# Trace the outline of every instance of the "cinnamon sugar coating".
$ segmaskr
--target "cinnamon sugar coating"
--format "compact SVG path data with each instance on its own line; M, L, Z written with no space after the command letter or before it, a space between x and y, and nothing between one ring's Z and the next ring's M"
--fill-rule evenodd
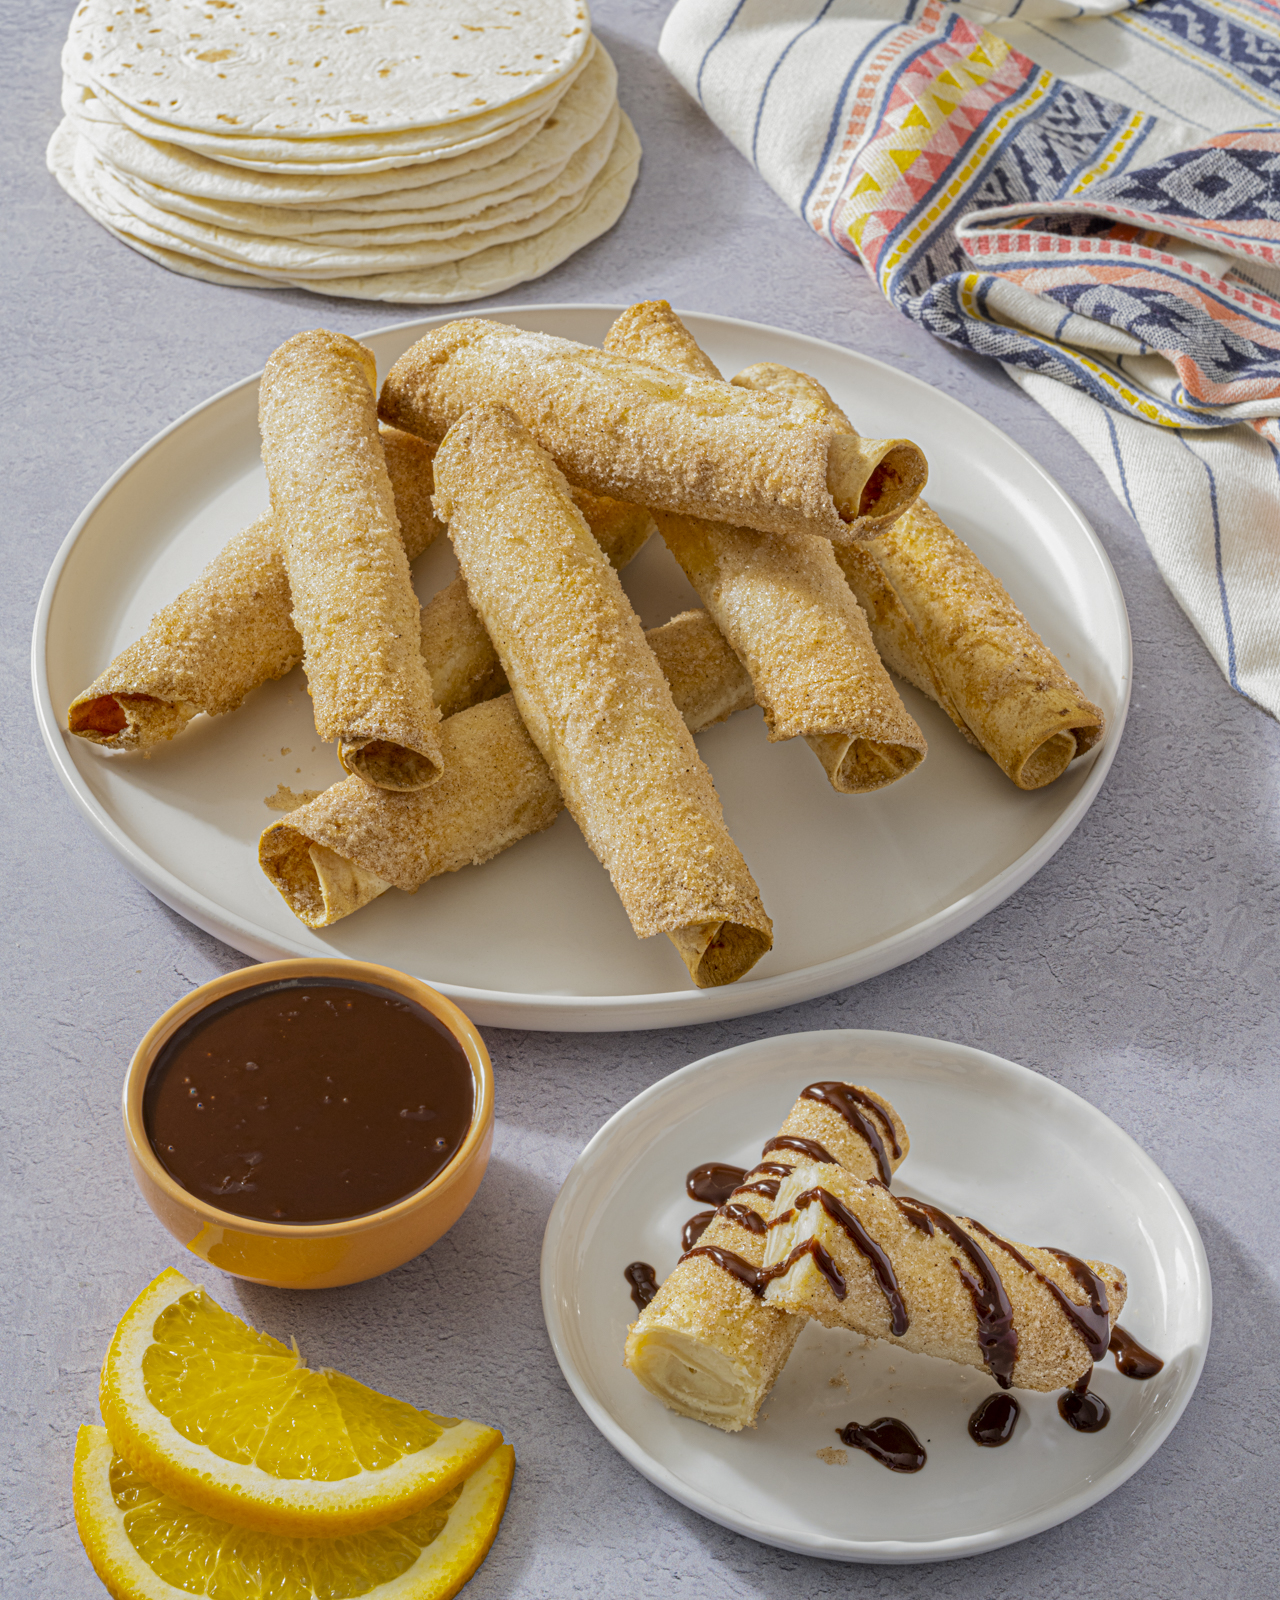
M195 714L220 715L237 708L251 690L290 671L302 660L302 640L293 624L288 577L273 516L266 514L226 546L196 581L155 615L142 637L122 651L68 709L69 731L112 750L149 750L181 730ZM431 505L433 450L413 435L385 427L381 439L407 559L414 559L444 530Z
M818 415L802 415L788 403L764 394L737 394L709 378L689 377L548 335L476 318L455 321L426 335L394 365L384 384L378 410L383 420L437 442L471 405L505 404L575 484L634 503L776 533L800 529L840 540L866 534L852 525L881 458L903 462L885 488L896 514L912 502L926 475L921 452L906 441L862 441L851 448L843 431Z
M765 1303L871 1337L888 1339L906 1349L985 1369L974 1297L961 1274L977 1277L973 1262L941 1227L927 1233L889 1191L860 1174L802 1161L782 1184L771 1216L780 1223L766 1234L765 1265L781 1264L805 1239L817 1239L833 1261L847 1288L841 1300L808 1253L766 1288ZM1013 1386L1046 1391L1072 1386L1090 1370L1093 1360L1087 1344L1050 1289L989 1234L962 1216L952 1219L990 1260L1010 1301L1016 1344L1011 1376ZM890 1303L866 1255L818 1202L793 1211L798 1198L815 1189L827 1190L852 1214L889 1258L909 1320L905 1333L892 1334ZM1009 1240L1009 1244L1078 1306L1088 1310L1088 1293L1057 1254ZM1105 1262L1086 1262L1105 1284L1109 1328L1114 1326L1126 1299L1125 1273Z
M399 790L420 788L440 774L439 717L419 647L418 612L377 426L374 357L362 346L343 335L315 329L288 340L269 358L260 387L259 416L263 458L290 586L294 623L304 643L304 663L318 734L337 743L343 766L377 785Z
M771 944L771 927L750 874L724 824L719 800L626 595L572 499L561 472L508 410L486 405L467 413L442 444L436 458L437 512L445 517L471 599L492 637L526 726L557 780L565 803L612 880L638 936L708 929L693 969L695 981L729 982L747 970Z
M510 692L447 717L440 728L446 770L434 784L412 794L393 794L349 778L263 831L259 853L260 865L296 915L310 926L329 926L375 896L334 887L337 873L352 868L366 890L377 884L412 892L436 875L483 862L551 823L564 805L548 767L526 731ZM749 680L705 612L685 612L645 635L689 729L695 732L753 703ZM315 857L318 849L334 858Z
M837 550L846 578L873 617L873 632L884 659L936 701L972 743L983 749L1018 787L1031 791L1057 779L1075 757L1096 745L1104 730L1103 712L1086 698L995 577L922 499L863 547ZM797 408L852 430L852 425L824 388L809 376L769 362L746 369L731 381L735 385L788 398Z
M838 791L855 794L880 788L913 770L926 753L927 744L880 661L866 619L846 580L830 538L800 530L765 537L751 529L658 510L654 515L667 546L751 676L771 742L805 736ZM652 301L633 306L616 320L605 341L607 350L718 382L721 376L666 301ZM857 552L859 545L845 545L839 551Z
M707 1256L692 1256L675 1267L629 1331L624 1360L634 1376L671 1409L732 1433L752 1424L765 1397L778 1378L807 1317L768 1303ZM878 1161L870 1145L830 1106L800 1097L783 1123L779 1133L817 1141L851 1171L870 1178L878 1173ZM749 1229L722 1208L707 1226L698 1243L729 1250L756 1268L764 1264L766 1235ZM881 1111L872 1115L895 1167L904 1159L910 1144L900 1118L883 1096L872 1095ZM772 1213L772 1199L742 1188L729 1201L765 1219ZM784 1149L768 1152L762 1159L775 1166L790 1166L803 1159L798 1153ZM901 1155L891 1155L895 1137Z

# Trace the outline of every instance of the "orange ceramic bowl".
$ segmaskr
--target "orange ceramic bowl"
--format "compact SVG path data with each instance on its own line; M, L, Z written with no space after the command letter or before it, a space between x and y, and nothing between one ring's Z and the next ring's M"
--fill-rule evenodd
M123 1113L131 1165L142 1194L157 1217L181 1244L219 1269L255 1282L288 1288L328 1288L358 1282L389 1271L423 1252L457 1221L477 1191L490 1159L494 1120L494 1087L490 1059L478 1030L459 1008L420 980L379 965L344 960L298 959L257 964L204 984L170 1007L147 1032L130 1063L123 1090ZM473 1074L474 1108L471 1124L458 1151L435 1179L389 1207L354 1218L315 1224L282 1225L227 1213L189 1193L166 1171L153 1150L143 1124L143 1101L148 1075L172 1033L213 1002L237 992L283 979L324 977L368 984L404 997L431 1013L452 1033L465 1054Z

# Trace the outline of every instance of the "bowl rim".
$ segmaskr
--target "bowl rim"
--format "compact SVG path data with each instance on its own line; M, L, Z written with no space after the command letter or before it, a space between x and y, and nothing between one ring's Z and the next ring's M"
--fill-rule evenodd
M208 1225L260 1237L296 1240L344 1238L378 1229L431 1205L458 1181L482 1153L494 1121L494 1080L489 1052L474 1022L452 1001L421 980L380 964L329 958L296 958L247 965L198 986L169 1006L146 1032L131 1058L122 1089L122 1117L132 1160L171 1202ZM152 1148L144 1125L142 1107L146 1083L162 1049L176 1031L212 1003L240 991L291 978L336 978L349 983L367 983L415 1001L445 1025L461 1046L472 1073L475 1097L471 1121L462 1144L435 1178L387 1207L353 1217L316 1223L284 1223L243 1216L215 1207L182 1186L165 1168Z

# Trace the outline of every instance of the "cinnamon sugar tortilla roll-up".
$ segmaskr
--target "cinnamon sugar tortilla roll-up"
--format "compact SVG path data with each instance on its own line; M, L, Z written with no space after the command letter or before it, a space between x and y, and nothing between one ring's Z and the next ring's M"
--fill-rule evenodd
M505 675L484 625L471 606L464 579L459 578L437 593L422 610L421 649L431 677L434 700L445 718L467 706L503 693L507 687ZM571 494L613 567L620 569L638 553L655 528L647 510L571 486Z
M111 750L149 751L181 730L196 714L219 715L237 708L251 690L292 670L302 660L302 640L294 626L288 577L274 521L269 512L230 542L193 584L155 615L143 636L115 657L104 672L73 701L68 713L68 731ZM407 559L415 559L443 529L431 509L433 449L414 436L391 428L381 430L386 464Z
M1103 712L1087 699L998 582L970 548L922 500L865 546L927 658L935 687L908 672L903 674L936 699L973 742L979 745L1018 787L1031 791L1057 779L1075 757L1096 745L1104 730ZM805 375L771 364L760 364L734 377L733 384L787 396L799 410L851 426L823 387ZM859 583L854 562L842 562L851 585ZM899 636L905 631L899 618L892 619Z
M730 390L714 380L684 375L548 335L475 318L458 320L426 335L395 364L384 383L378 410L383 420L436 443L470 406L502 403L523 424L573 483L632 503L746 526L770 533L802 529L840 540L866 536L865 518L878 522L899 514L914 501L928 476L924 456L909 440L863 440L816 414L800 415L785 399Z
M629 1330L624 1360L632 1374L670 1409L731 1433L753 1424L761 1404L780 1374L807 1317L767 1303L756 1291L765 1253L765 1223L773 1211L773 1197L792 1166L804 1159L804 1141L811 1141L837 1165L862 1177L886 1180L906 1156L909 1144L903 1124L887 1100L855 1085L821 1083L806 1088L783 1124L777 1140L765 1145L761 1163L720 1209Z
M843 575L831 540L815 533L795 531L765 537L749 529L659 510L655 515L666 544L751 677L771 742L804 736L838 792L864 794L911 772L926 754L926 742L881 663L866 620ZM652 301L633 306L616 320L605 341L605 349L717 381L721 376L666 301Z
M915 507L875 541L874 557L923 640L936 674L957 713L980 746L1019 788L1032 791L1058 779L1074 759L1096 745L1104 731L1104 712L1087 699L1002 586L964 542L925 504Z
M317 329L288 339L268 360L260 388L259 415L263 458L290 585L294 623L303 639L305 670L318 734L337 743L342 766L378 786L409 791L430 782L440 772L439 719L419 647L419 615L377 428L374 361L370 351L345 336Z
M638 937L667 933L700 988L739 979L771 946L771 926L750 873L725 826L718 797L620 582L575 505L561 472L505 406L476 407L455 424L436 455L436 505L449 530L470 597L493 639L522 718L588 843L608 871Z
M872 1337L889 1339L906 1349L987 1370L1001 1386L1047 1391L1075 1385L1105 1353L1128 1290L1124 1273L1106 1262L1080 1259L1060 1250L1018 1244L974 1219L951 1216L935 1207L897 1196L849 1171L807 1162L798 1164L780 1187L764 1248L766 1304Z
M525 729L510 692L445 718L440 732L446 770L434 784L410 794L391 794L350 777L263 831L259 849L260 865L296 916L313 928L332 925L393 886L410 893L435 876L485 861L552 822L564 805L551 773ZM644 635L670 687L672 699L693 733L755 703L747 676L706 612L685 612Z

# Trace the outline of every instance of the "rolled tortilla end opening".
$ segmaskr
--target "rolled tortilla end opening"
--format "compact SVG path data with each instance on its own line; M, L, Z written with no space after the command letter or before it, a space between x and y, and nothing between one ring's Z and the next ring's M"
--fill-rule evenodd
M173 737L197 714L199 707L180 701L166 701L150 695L110 693L83 697L72 704L68 712L68 728L71 733L109 749L149 751L150 746Z
M913 771L924 759L926 747L883 742L851 737L846 733L806 735L806 741L823 767L833 788L839 793L852 794L869 793L889 785Z
M375 787L397 792L412 792L424 788L441 774L441 766L424 753L388 740L373 739L359 742L342 741L339 745L339 758L344 770Z
M632 1334L627 1343L625 1363L640 1383L673 1411L726 1431L736 1432L754 1418L756 1397L753 1387L723 1354L704 1341L672 1328L655 1328Z
M888 527L915 503L927 483L928 473L926 458L918 446L907 440L876 440L841 432L832 439L828 455L827 482L838 512L854 538L871 538Z
M265 829L259 844L260 867L297 918L314 929L330 926L367 904L390 888L390 884L322 845L316 844L285 820Z
M1024 790L1034 790L1052 783L1066 770L1079 751L1077 737L1072 730L1061 730L1053 734L1032 750L1020 767L1010 775L1017 786Z
M733 983L745 975L772 946L771 935L761 930L731 922L710 921L668 931L668 936L683 960L697 988L717 987Z

